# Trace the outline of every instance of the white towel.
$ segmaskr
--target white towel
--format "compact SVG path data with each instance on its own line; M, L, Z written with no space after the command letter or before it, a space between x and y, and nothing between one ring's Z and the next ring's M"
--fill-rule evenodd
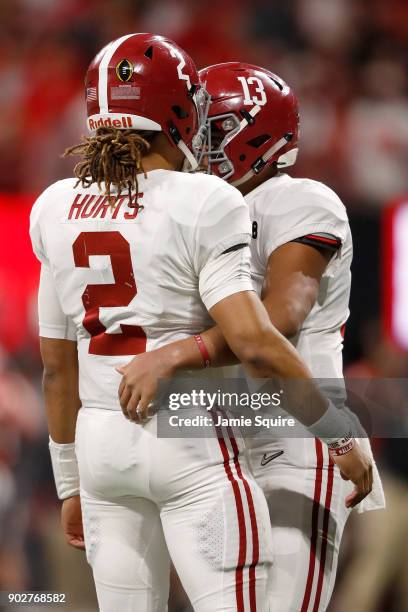
M386 508L386 504L384 492L378 469L373 456L373 455L369 438L359 438L358 441L363 451L369 455L373 463L373 485L371 493L363 500L358 504L357 509L358 513L362 513L367 511Z

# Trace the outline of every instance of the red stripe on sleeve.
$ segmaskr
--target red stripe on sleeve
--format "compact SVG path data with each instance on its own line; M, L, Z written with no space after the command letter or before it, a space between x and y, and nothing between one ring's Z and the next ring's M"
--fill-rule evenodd
M307 234L309 235L304 236L305 238L319 242L326 244L329 244L335 246L340 246L341 244L341 240L337 238L329 238L324 236L312 234Z

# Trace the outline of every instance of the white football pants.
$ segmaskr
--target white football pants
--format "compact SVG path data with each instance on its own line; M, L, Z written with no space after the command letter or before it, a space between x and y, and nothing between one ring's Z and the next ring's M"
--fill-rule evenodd
M250 473L245 456L241 454L243 444L228 427L211 439L161 439L156 437L156 417L143 427L127 421L121 412L83 408L78 415L76 445L81 481L81 498L87 557L92 568L101 612L165 612L167 608L170 558L174 564L195 612L265 612L268 575L272 559L271 532L267 505L263 493Z
M353 489L352 483L343 480L338 469L330 458L326 445L315 439L267 439L264 444L260 438L257 442L248 440L247 445L251 447L249 454L252 471L263 490L267 499L272 527L273 545L273 565L270 570L270 580L268 586L268 612L323 612L327 609L334 587L340 543L346 521L351 511L345 507L345 498Z

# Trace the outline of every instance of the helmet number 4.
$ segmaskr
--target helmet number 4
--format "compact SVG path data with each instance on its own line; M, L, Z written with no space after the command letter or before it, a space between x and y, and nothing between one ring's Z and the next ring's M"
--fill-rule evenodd
M266 94L263 82L259 78L254 76L247 77L241 76L237 77L241 84L243 89L244 97L243 105L257 105L262 106L266 104L267 100ZM255 85L255 87L249 88ZM251 88L253 93L251 94Z

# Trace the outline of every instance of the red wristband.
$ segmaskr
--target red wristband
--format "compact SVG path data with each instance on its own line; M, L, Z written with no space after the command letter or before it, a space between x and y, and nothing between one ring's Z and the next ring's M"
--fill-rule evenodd
M203 340L200 334L196 334L198 335L194 335L194 338L200 351L203 361L205 369L206 368L210 367L211 363L211 361L210 356Z

